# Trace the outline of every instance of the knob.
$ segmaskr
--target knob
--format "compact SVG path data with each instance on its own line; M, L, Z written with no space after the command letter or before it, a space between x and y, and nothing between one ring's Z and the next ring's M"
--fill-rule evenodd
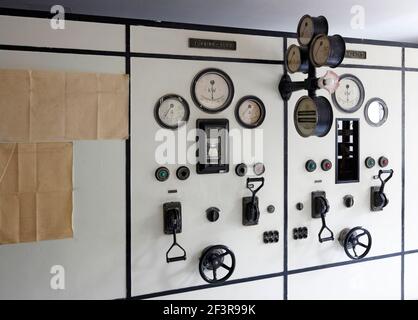
M275 211L275 206L273 205L269 205L267 208L267 212L270 213L274 213Z
M354 199L352 195L346 195L343 200L344 200L344 203L347 208L349 208L353 206L354 204Z
M304 207L303 203L300 202L296 204L296 208L298 211L302 211Z
M219 218L220 209L219 209L215 207L211 207L206 210L206 215L207 219L211 222L216 222Z

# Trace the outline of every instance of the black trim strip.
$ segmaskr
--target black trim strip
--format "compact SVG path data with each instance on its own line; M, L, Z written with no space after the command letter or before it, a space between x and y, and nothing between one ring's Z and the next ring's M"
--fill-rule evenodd
M284 105L283 114L283 163L284 175L283 186L284 190L283 207L283 268L284 275L283 282L283 299L288 301L288 101L283 101L283 107ZM284 54L287 50L287 38L283 38L283 46ZM287 74L286 66L284 66L283 75Z
M368 65L350 64L342 64L338 67L348 68L367 69L387 70L403 71L402 70L404 69L402 67L386 66L372 65Z
M25 46L19 45L8 45L0 44L0 50L24 51L31 52L42 52L53 53L74 54L89 55L112 56L125 57L126 53L123 51L117 52L119 51L111 51L83 49L60 48L48 47Z
M285 61L279 60L268 60L258 59L232 58L224 57L202 56L183 55L167 54L143 53L131 53L132 58L133 57L148 58L167 59L190 60L213 61L229 62L246 63L270 64L279 65L283 65Z
M132 299L146 299L175 294L183 293L193 291L211 288L220 287L236 284L266 279L279 277L283 275L281 271L280 273L275 273L256 276L238 279L231 280L223 283L217 284L208 284L188 287L177 289L168 290L164 291L147 294L132 297Z
M405 71L410 72L418 72L418 68L404 68Z
M405 290L404 291L405 278L404 267L405 235L405 69L404 71L405 65L405 48L402 48L402 69L403 67L402 76L402 178L401 176L402 182L402 186L401 221L401 253L402 251L401 260L401 300L404 300L404 296Z
M299 269L295 269L288 271L288 274L291 275L309 272L314 271L331 268L337 267L365 262L379 260L401 256L402 254L401 252L397 252L395 253L388 254L376 256L364 258L360 260L352 260L333 263L326 264L303 268Z
M66 13L65 18L68 20L100 23L129 25L139 25L155 27L205 31L225 33L242 34L263 36L296 38L296 33L292 32L287 32L268 30L254 29L220 26L214 26L198 24L184 23L161 21L154 21L142 19L123 18L117 17L91 15L68 13ZM414 43L393 41L368 39L360 39L348 37L344 37L346 42L351 43L375 45L401 47L414 48L418 48L418 44ZM51 18L51 13L46 11L34 10L3 8L0 7L0 15L40 18Z
M131 251L131 138L130 140L131 129L131 81L130 77L131 73L130 42L130 26L126 24L125 29L126 57L126 72L129 76L129 90L128 127L129 138L126 141L126 154L125 152L126 170L125 176L126 184L126 298L130 299L131 295Z
M412 250L404 251L404 255L417 254L418 253L418 249L414 249L416 250Z

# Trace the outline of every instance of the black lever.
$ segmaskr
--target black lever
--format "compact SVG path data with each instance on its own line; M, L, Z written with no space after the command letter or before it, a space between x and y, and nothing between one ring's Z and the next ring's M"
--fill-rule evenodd
M384 189L386 184L392 177L394 173L393 169L389 169L391 170L379 170L378 176L373 178L378 179L379 179L381 183L381 187L371 187L371 211L381 211L388 205L389 201L389 200L384 192ZM381 177L385 174L389 175L384 179Z
M177 243L177 236L176 238L177 233L181 233L182 229L181 208L181 202L171 202L163 204L164 222L164 234L173 234L173 242L172 244L166 253L166 259L167 263L179 261L186 260L186 251L182 246ZM174 247L178 247L183 253L182 255L174 257L169 257L169 253Z
M325 219L326 215L329 211L330 207L324 191L317 191L312 193L311 197L312 199L312 210L311 214L312 218L321 218L322 226L318 234L318 238L320 243L328 241L334 241L334 235L331 229L326 225L326 221ZM327 237L323 236L324 231L328 231L330 235Z
M264 180L263 176L258 178L247 178L246 187L251 191L252 195L251 197L243 197L243 225L248 226L254 225L258 224L260 213L258 203L258 197L255 196L264 185ZM261 183L256 188L255 183Z

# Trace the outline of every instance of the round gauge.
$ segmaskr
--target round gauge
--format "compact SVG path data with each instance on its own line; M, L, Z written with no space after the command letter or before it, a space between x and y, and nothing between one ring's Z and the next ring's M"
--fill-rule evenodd
M331 130L333 114L332 112L332 108L328 100L324 97L315 97L311 98L307 96L302 96L297 103L294 112L294 121L297 132L303 137L315 136L322 137L326 135Z
M320 34L328 34L328 23L325 17L321 16L317 17L313 17L306 15L300 19L297 30L298 40L299 44L303 46L307 46L311 41L315 35Z
M296 45L292 45L287 49L286 56L286 65L287 69L290 73L301 72L307 73L309 70L308 54L308 50L305 48L300 47Z
M309 56L312 63L316 67L328 66L334 68L341 64L344 58L345 52L345 42L342 37L338 35L330 36L320 34L315 37L312 41L310 48Z
M371 98L367 103L365 107L365 118L369 125L373 126L374 127L379 127L383 125L387 120L388 118L388 108L386 104L382 99L378 98Z
M189 118L190 112L188 104L185 99L178 95L173 94L169 94L160 98L156 104L154 110L154 114L155 118L159 125L165 128L174 130L183 125L187 122Z
M226 73L218 69L206 69L197 74L192 82L191 93L194 103L200 108L206 112L211 113L217 113L227 108L232 101L234 93L234 89L232 81Z
M310 51L310 58L313 64L317 67L324 66L327 62L328 58L330 55L331 48L330 45L329 37L325 35L318 35L313 41Z
M243 127L251 129L260 126L263 122L265 118L266 110L265 112L265 107L262 101L258 98L254 96L245 96L238 102L235 111L235 115L237 120Z
M358 78L353 75L349 74L345 74L341 76L340 75L339 86L336 90L332 95L332 99L335 106L340 110L347 113L352 113L358 110L362 105L364 101L365 94L364 87L362 83Z

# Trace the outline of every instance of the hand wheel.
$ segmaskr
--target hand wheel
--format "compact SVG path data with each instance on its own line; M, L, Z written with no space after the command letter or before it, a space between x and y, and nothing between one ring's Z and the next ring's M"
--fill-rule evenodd
M371 248L372 243L372 239L371 235L369 231L361 227L357 227L350 229L348 228L344 229L340 232L339 239L340 244L344 247L345 252L349 258L356 260L364 258L369 252ZM357 251L359 247L364 248L360 254ZM365 238L362 241L361 238ZM367 240L367 242L362 242Z
M204 249L200 258L199 265L199 272L201 276L206 282L211 283L220 283L225 281L231 276L234 271L235 267L235 256L233 252L227 247L223 245L214 245Z

